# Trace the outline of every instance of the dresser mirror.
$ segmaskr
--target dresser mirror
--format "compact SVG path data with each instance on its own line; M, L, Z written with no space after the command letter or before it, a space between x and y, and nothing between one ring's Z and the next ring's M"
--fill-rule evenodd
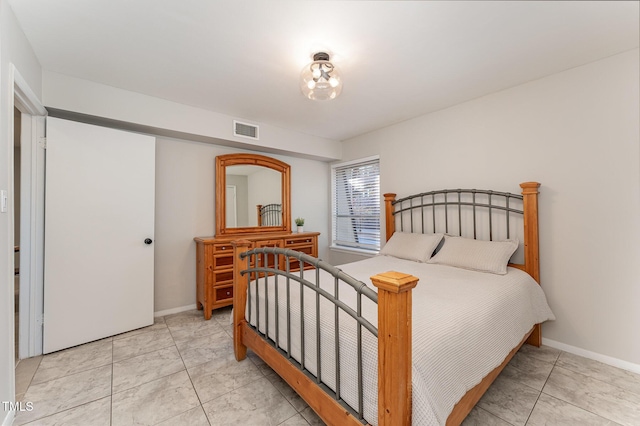
M261 155L240 153L224 155L216 157L216 235L225 235L272 232L291 232L290 199L290 166L282 161Z

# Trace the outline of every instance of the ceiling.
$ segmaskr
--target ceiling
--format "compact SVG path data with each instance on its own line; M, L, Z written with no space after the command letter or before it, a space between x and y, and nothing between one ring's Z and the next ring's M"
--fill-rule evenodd
M343 140L437 110L638 47L639 43L639 2L592 1L528 2L367 1L191 0L14 0L9 1L44 70L49 70L259 123L264 123L335 140ZM334 64L340 68L344 84L343 93L334 101L316 102L305 99L298 88L299 73L315 52L323 50L331 53Z

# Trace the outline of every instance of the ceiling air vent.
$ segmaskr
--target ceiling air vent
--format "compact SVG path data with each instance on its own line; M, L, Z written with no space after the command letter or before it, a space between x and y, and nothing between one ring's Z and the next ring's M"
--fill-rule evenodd
M234 135L236 136L248 138L257 140L259 139L258 126L240 122L234 120Z

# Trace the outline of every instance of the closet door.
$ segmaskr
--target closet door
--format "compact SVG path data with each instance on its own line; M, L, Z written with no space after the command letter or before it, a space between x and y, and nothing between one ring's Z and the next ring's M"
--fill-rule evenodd
M153 324L153 311L155 159L155 138L143 135L53 118L47 118L47 129L45 215L44 326L44 354Z

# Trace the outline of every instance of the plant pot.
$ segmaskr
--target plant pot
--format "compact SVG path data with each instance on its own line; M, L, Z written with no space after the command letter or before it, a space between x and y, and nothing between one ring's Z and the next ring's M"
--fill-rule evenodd
M297 232L299 233L303 233L304 231L304 226L297 226Z

